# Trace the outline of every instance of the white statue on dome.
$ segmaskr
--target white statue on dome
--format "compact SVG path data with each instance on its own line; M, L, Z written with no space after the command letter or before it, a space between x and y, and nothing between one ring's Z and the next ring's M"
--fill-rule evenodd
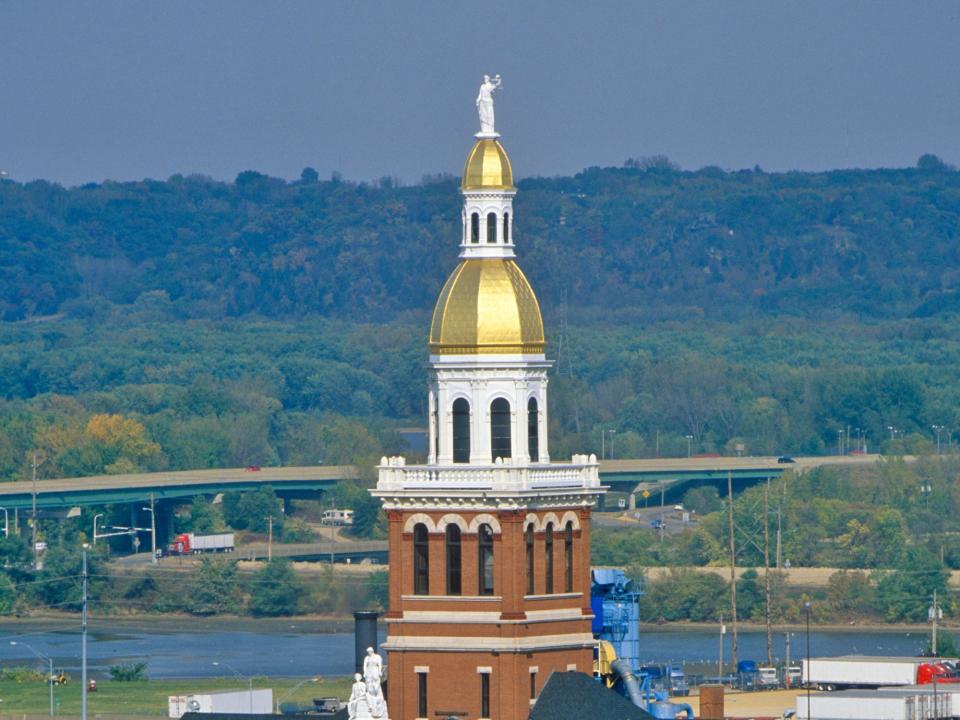
M498 74L492 78L488 75L484 75L484 80L480 87L476 103L479 115L481 128L479 136L496 137L493 92L501 87L501 76Z

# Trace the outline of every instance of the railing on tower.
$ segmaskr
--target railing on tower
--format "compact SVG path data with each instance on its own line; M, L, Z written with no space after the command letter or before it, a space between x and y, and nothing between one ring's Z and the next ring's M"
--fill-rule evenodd
M595 455L574 455L569 463L552 463L544 465L512 465L509 461L485 465L406 465L404 457L381 458L378 490L430 489L505 490L539 490L579 488L598 488L600 484L597 459Z

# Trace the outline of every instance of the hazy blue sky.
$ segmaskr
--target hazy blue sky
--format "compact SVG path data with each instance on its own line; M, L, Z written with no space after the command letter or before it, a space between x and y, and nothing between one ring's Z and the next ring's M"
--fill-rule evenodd
M164 178L176 172L231 178L246 168L292 179L308 164L325 176L336 170L355 180L391 175L416 183L425 173L459 172L478 122L473 102L483 73L501 73L505 84L497 96L497 124L518 176L567 174L591 165L621 164L627 158L663 153L684 166L761 167L772 170L911 165L925 151L960 164L960 3L915 2L495 2L171 2L0 1L0 167L21 181L42 176L69 184L102 179Z

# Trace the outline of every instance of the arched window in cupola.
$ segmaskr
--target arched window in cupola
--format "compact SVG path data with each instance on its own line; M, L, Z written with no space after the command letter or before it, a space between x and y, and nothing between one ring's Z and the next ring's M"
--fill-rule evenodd
M494 461L498 458L507 459L511 457L511 412L509 402L503 398L497 398L491 404L491 450Z
M480 220L479 213L475 212L471 214L471 244L478 244L480 235Z
M469 402L464 398L459 398L453 402L453 463L470 463L470 409Z
M505 212L503 216L503 227L502 236L504 244L509 244L510 240L509 213Z
M496 214L491 212L487 216L487 225L486 232L488 244L496 244L497 218Z
M529 458L531 462L538 462L539 456L539 436L538 438L539 429L538 406L536 398L531 397L528 402L528 448Z

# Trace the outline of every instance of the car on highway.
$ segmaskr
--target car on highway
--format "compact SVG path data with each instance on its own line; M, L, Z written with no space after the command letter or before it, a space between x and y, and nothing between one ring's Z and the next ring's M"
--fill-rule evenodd
M791 456L787 455L782 455L777 458L777 462L780 464L791 464L796 462Z

